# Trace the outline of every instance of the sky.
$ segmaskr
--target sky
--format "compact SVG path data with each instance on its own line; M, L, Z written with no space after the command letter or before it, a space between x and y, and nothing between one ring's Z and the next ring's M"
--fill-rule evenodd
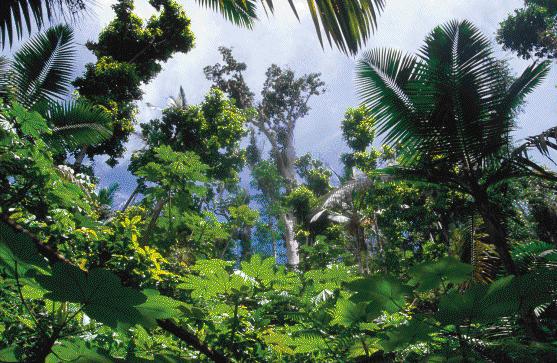
M219 14L200 6L194 0L180 0L191 20L191 27L196 37L194 49L186 54L177 54L163 66L163 71L150 84L143 86L144 98L138 104L140 111L138 119L141 123L160 116L160 110L148 107L147 103L164 107L169 96L177 94L179 87L183 85L189 104L200 103L210 86L203 74L203 67L220 61L218 46L232 47L235 57L249 66L244 76L252 90L258 94L264 81L266 69L272 64L289 67L299 74L318 72L328 88L325 94L313 98L310 102L311 110L308 116L297 123L295 137L298 155L309 152L340 172L339 155L347 149L342 140L340 123L347 108L357 106L359 102L354 88L354 69L358 57L350 57L333 48L320 46L304 0L297 0L300 20L293 15L286 0L276 0L277 12L269 17L261 13L260 20L251 30L238 27L228 22ZM378 47L395 48L414 53L421 45L425 36L436 26L453 19L468 19L478 26L484 34L493 39L499 23L513 10L522 6L523 0L387 0L386 8L379 18L377 30L363 50ZM548 100L556 95L557 67L553 68L545 82L530 96L518 123L520 127L516 132L517 140L540 132L554 125L557 119L557 103ZM99 32L113 17L111 6L114 0L96 0L96 4L89 15L76 26L79 55L77 70L81 71L85 63L94 61L94 56L83 47L87 40L96 40ZM125 156L116 167L112 168L105 164L102 157L95 159L96 174L101 178L100 186L104 187L115 181L122 185L115 204L122 203L134 187L134 177L126 170L132 151L142 148L140 137L133 136L128 144ZM508 60L516 73L520 72L530 63L520 59L496 45L497 56ZM137 14L147 18L154 11L145 0L136 0Z

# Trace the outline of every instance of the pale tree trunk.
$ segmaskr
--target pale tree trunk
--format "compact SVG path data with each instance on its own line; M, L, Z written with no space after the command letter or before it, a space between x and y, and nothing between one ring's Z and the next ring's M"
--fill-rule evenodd
M288 265L293 268L296 269L299 264L299 247L298 242L295 235L295 220L294 216L289 213L282 214L282 218L285 230L284 237L286 246L287 262Z
M73 167L73 168L77 173L80 169L87 152L87 148L88 149L86 145L84 145L76 156L75 161Z
M271 223L268 223L267 226L270 232L270 234L272 242L272 253L276 264L277 262L278 264L278 259L277 242L272 232L272 229L273 227Z
M296 184L295 170L296 152L295 154L293 128L289 130L285 150L281 153L276 153L277 157L277 166L281 175L286 181L288 184L286 189L289 193ZM281 217L285 227L284 235L287 257L287 264L291 267L295 269L298 267L300 258L299 255L299 244L296 238L296 218L290 213L284 213Z
M273 157L277 168L280 174L287 184L286 191L290 192L296 184L296 177L295 168L296 154L294 144L294 134L295 120L289 115L289 120L286 126L287 133L284 141L279 142L277 135L277 131L267 127L263 120L260 120L254 124L267 138L271 145ZM299 245L295 235L296 223L294 216L289 213L284 213L279 216L284 225L284 237L287 253L287 264L293 268L297 268L299 264Z

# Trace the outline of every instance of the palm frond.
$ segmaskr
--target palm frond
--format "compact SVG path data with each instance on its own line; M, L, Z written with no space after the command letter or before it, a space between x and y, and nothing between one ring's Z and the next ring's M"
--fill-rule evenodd
M53 133L64 139L65 144L71 147L84 146L82 145L92 146L100 143L110 138L113 133L104 126L94 123L81 123L83 124L70 125L54 128Z
M198 3L203 6L218 11L228 20L236 24L247 28L251 28L257 19L257 0L197 0Z
M361 47L365 44L371 34L377 28L377 19L378 15L383 9L385 4L384 0L307 0L308 7L320 42L323 46L322 32L325 35L330 45L334 43L337 48L348 54L356 54ZM292 1L290 0L291 7L295 8Z
M535 63L526 68L523 72L508 88L505 92L504 96L499 102L493 113L493 119L490 123L495 126L498 125L508 125L508 129L499 129L494 131L508 137L505 141L508 146L512 145L510 131L515 128L514 120L518 109L524 103L525 97L533 91L546 77L550 69L550 62L543 62L539 64ZM528 156L526 152L528 147L537 145L542 154L549 157L548 150L544 147L545 135L542 134L537 137L533 137L526 142L525 149L520 150L508 148L507 152L511 155L523 152L524 156ZM552 135L550 131L546 136Z
M422 186L426 188L444 186L456 189L465 192L469 192L466 185L462 183L460 179L449 169L444 168L443 162L436 163L434 162L430 162L427 164L421 164L417 167L407 167L398 165L377 169L373 174L380 176L385 180L396 180L408 182L418 186Z
M0 99L5 99L8 91L9 71L9 61L6 57L2 56L0 56Z
M60 25L51 28L28 41L15 55L11 67L10 83L17 101L29 108L37 103L61 98L66 95L70 83L72 79L72 67L74 63L73 31L65 25Z
M378 175L376 179L366 176L368 175L358 175L346 182L339 187L334 189L330 192L320 198L320 203L317 209L312 212L312 217L309 223L313 223L321 218L321 216L326 215L332 220L340 223L340 219L345 217L337 218L338 214L331 210L338 207L346 209L351 202L354 193L368 190L376 180L381 180L382 182L386 182L392 179L390 176L384 175Z
M526 68L522 73L510 86L505 92L505 96L501 101L498 106L497 112L494 117L497 118L502 118L513 117L516 109L521 106L526 96L532 92L546 77L550 71L551 65L551 61L546 61L539 63L534 63ZM505 122L501 120L500 123Z
M489 166L509 149L510 134L515 125L514 120L516 109L523 101L525 96L537 86L547 73L548 67L546 62L528 67L519 78L513 81L506 64L496 59L489 40L469 21L453 21L435 28L426 38L417 59L393 50L376 50L365 54L358 66L357 84L361 98L376 119L379 133L385 134L384 141L399 148L401 165L415 167L419 164L435 164L439 170L457 167L464 174L472 175L480 168Z
M422 116L420 126L421 152L433 155L441 155L451 162L457 162L469 170L481 163L484 156L492 154L508 143L507 136L512 127L512 118L493 119L492 115L506 95L508 80L503 64L494 57L490 41L469 21L453 21L432 30L420 52L421 61L420 80L417 85L420 93L415 93Z
M21 39L25 32L30 33L34 27L40 30L44 25L58 16L75 19L77 15L86 9L88 0L2 0L0 3L0 21L1 43L3 49L6 44L12 45L15 40Z
M325 209L333 207L341 203L345 202L351 198L353 193L356 192L365 190L369 188L373 185L373 179L372 179L365 175L362 175L348 181L341 186L335 189L323 197L321 205Z
M530 159L521 152L517 151L511 154L511 157L505 158L495 172L487 177L484 185L491 187L495 186L507 180L530 176L536 177L554 182L557 181L557 174L549 170L547 170Z
M346 54L356 54L360 48L364 45L377 26L377 18L385 5L385 0L307 0L307 5L320 43L323 47L325 36L329 44L334 45ZM221 12L225 18L238 25L251 28L257 19L257 4L260 3L265 12L275 13L274 0L197 0L201 5ZM288 0L289 5L297 18L300 17L294 0Z
M555 163L550 157L550 150L557 150L557 127L553 127L537 135L527 137L525 142L514 150L514 153L522 155L527 158L529 149L535 149Z
M472 256L471 263L473 267L473 276L475 281L482 283L489 283L496 279L500 265L500 261L496 251L494 245L483 242L475 237L471 242L472 250Z
M522 244L520 244L514 247L512 251L513 257L522 272L526 272L538 269L557 269L557 249L551 244L539 241L536 241Z
M416 110L409 93L411 84L414 80L416 68L418 64L417 58L412 55L405 55L397 50L377 49L364 53L357 65L356 86L360 97L376 119L379 134L386 134L384 141L388 143L397 144L401 143L408 146L412 145L416 139L413 135L418 131L415 124Z
M172 108L182 109L187 107L188 103L186 97L185 92L182 86L180 86L179 91L177 96L170 96L169 98L167 107Z
M109 187L103 188L100 189L98 193L98 198L99 204L103 205L104 206L112 207L116 193L120 188L119 184L115 182L115 183L110 184Z
M59 148L72 149L98 144L110 138L112 133L108 128L111 122L111 117L105 110L94 106L85 101L79 100L58 104L54 104L50 106L46 115L47 120L52 126L53 134L48 137L46 141Z
M476 214L471 214L467 220L464 227L464 238L467 243L470 250L470 263L473 267L473 277L476 282L485 283L489 283L496 278L500 265L499 259L494 246L482 241L488 236L480 230L482 220Z

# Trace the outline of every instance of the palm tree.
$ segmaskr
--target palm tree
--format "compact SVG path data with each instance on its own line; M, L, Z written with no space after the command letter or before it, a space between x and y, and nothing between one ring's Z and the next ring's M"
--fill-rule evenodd
M323 34L331 46L333 44L345 53L356 54L377 26L377 16L384 8L385 0L307 0L307 5L313 21L320 42L323 47ZM238 25L251 28L257 19L257 13L258 5L262 7L265 13L274 13L274 0L196 0L203 6L212 8L221 12L225 18ZM299 18L297 8L293 0L287 0L295 16Z
M175 96L170 96L168 100L168 108L183 109L187 108L188 104L185 94L185 92L182 86L180 86L178 94Z
M372 222L374 232L378 238L378 230L376 220L360 210L356 204L355 197L358 192L364 192L370 188L373 184L373 180L365 175L358 175L332 191L323 197L318 210L314 214L309 223L317 222L324 214L333 223L341 224L354 242L354 254L358 263L360 273L369 273L369 252L371 252L366 242L364 224L367 222ZM362 253L364 251L365 261L362 260Z
M85 145L93 145L101 142L110 137L111 133L105 126L109 125L111 121L110 115L106 111L83 100L62 101L68 94L74 61L73 34L72 30L63 24L51 28L28 41L15 53L12 62L0 57L0 71L3 75L0 79L0 96L6 104L17 103L30 110L39 112L48 122L53 131L53 135L45 135L45 141L59 151L73 151L81 148Z
M357 86L361 97L376 119L379 133L384 135L384 142L400 147L401 159L399 166L383 169L385 173L409 180L424 181L459 190L471 196L475 208L484 221L489 239L494 245L507 271L516 275L517 270L509 251L504 209L495 199L495 188L512 178L531 176L550 178L554 176L524 156L520 148L514 148L511 132L516 128L515 117L526 96L546 77L550 67L549 62L533 63L517 79L509 77L505 63L495 59L489 40L469 21L453 21L435 28L428 36L418 55L405 55L395 50L379 49L366 52L357 66Z
M47 23L57 17L61 17L75 19L79 13L85 10L89 0L2 0L0 3L0 22L1 44L3 48L6 43L11 46L15 40L21 39L25 30L30 33L34 27L40 30Z
M120 187L118 183L112 183L111 185L105 188L101 188L98 192L97 196L97 200L99 205L99 212L101 220L107 220L112 214L112 209L114 205L114 199Z

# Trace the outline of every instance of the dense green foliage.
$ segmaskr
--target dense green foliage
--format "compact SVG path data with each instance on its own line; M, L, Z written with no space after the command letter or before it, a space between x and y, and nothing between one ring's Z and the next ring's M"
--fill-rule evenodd
M557 55L557 5L554 1L548 0L524 0L525 7L517 10L500 24L500 28L497 34L497 40L505 48L516 52L520 56L526 59L533 57L540 57L555 58Z
M340 157L345 170L339 175L311 154L296 155L294 128L310 111L308 99L320 96L325 89L318 73L297 76L292 69L270 65L260 95L253 93L243 76L248 66L234 58L230 49L220 48L224 63L206 67L203 72L212 84L201 104L188 104L183 89L154 120L140 120L144 147L134 153L129 168L138 185L123 206L114 205L118 183L100 189L93 169L81 170L84 155L108 154L116 161L136 119L135 102L141 98L141 86L152 80L174 53L189 51L194 43L187 16L174 0L150 0L157 11L147 22L134 15L132 0L121 0L114 6L116 17L88 47L98 57L74 83L78 91L68 100L73 68L73 33L66 25L55 26L29 39L11 58L2 58L0 114L0 362L505 362L557 362L557 183L555 174L530 158L529 151L537 150L548 156L555 136L553 128L518 145L511 138L520 108L549 71L550 62L535 62L515 78L505 61L496 59L490 41L468 21L453 21L432 30L418 55L406 55L394 50L371 50L357 64L357 85L363 104L347 110L340 129L349 151ZM255 6L256 2L202 2L221 9L233 21L250 25L253 15L242 13L242 6ZM352 9L332 8L341 28L355 21L370 25L373 9L363 15ZM324 31L336 41L334 26ZM261 145L266 141L272 145L267 154ZM362 7L383 2L356 2ZM321 10L321 22L332 15ZM352 13L366 19L344 19ZM376 146L379 135L386 145Z
M153 0L149 2L159 13L145 22L133 12L134 6L133 0L120 0L113 6L116 17L101 33L97 42L87 42L87 48L92 51L97 58L97 62L88 64L84 75L75 80L74 84L80 96L106 109L112 116L111 126L113 135L111 139L87 151L88 155L106 154L110 157L108 162L114 166L117 157L121 157L124 151L124 145L134 128L136 109L134 102L142 97L141 85L150 82L161 69L161 62L165 62L176 52L187 52L192 48L194 37L189 28L190 21L179 4L173 0Z

